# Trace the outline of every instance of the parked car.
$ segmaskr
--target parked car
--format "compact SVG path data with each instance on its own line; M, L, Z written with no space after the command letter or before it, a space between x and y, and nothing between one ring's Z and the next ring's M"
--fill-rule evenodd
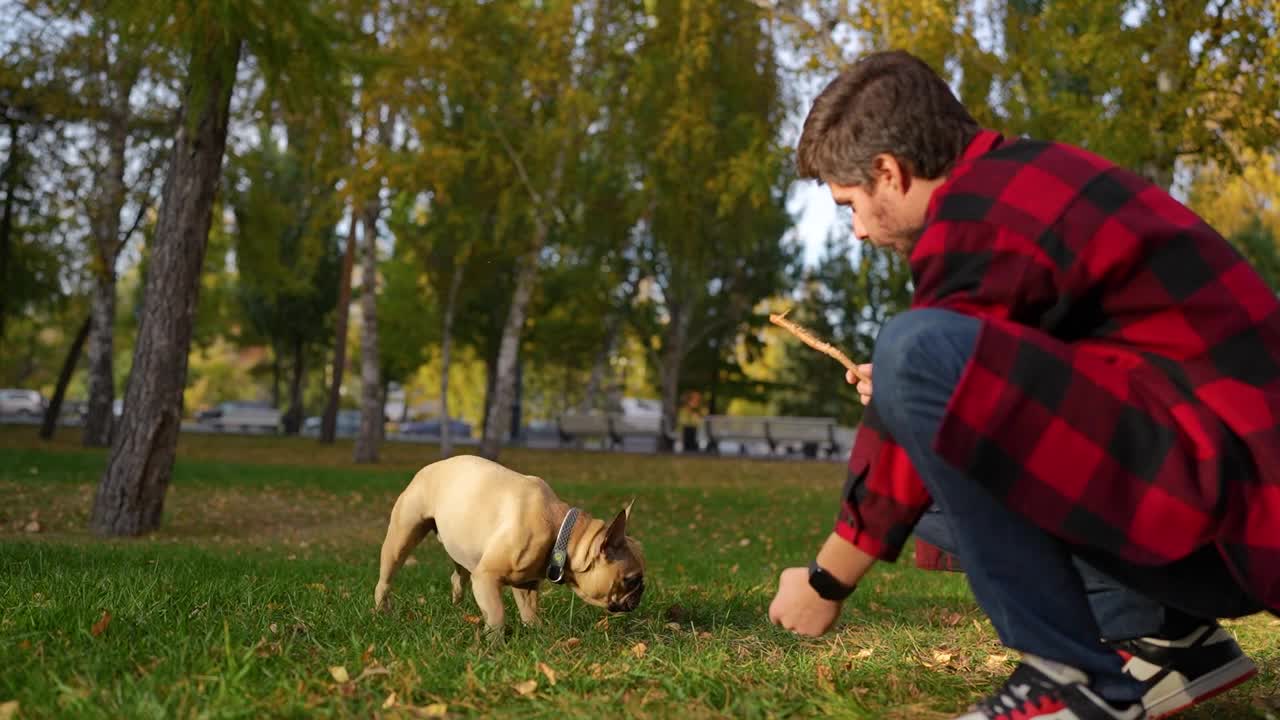
M353 409L344 409L337 412L335 427L335 436L340 437L353 437L358 434L361 420L361 411ZM311 416L304 420L302 431L303 436L319 437L322 424L322 416Z
M40 416L44 413L46 406L44 398L38 391L33 390L8 388L0 390L0 415Z
M218 431L228 430L276 432L280 429L281 413L269 404L264 402L229 401L221 403L213 408L200 412L196 418L198 423L209 426Z
M404 435L439 437L441 433L441 422L438 418L420 421L401 422L399 432ZM473 427L468 423L453 418L449 423L451 438L456 439L470 438Z

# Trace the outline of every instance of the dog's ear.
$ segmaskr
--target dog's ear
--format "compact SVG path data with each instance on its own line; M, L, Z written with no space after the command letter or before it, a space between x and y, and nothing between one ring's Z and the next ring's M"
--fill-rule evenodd
M618 513L608 527L605 534L605 540L601 549L620 549L626 547L626 527L630 509L630 502L627 507Z

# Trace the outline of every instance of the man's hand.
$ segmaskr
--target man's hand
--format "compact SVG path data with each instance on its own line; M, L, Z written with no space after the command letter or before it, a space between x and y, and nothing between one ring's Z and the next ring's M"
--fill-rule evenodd
M872 364L867 363L857 366L857 373L851 370L846 372L846 381L850 384L855 384L860 397L861 402L865 405L871 401L872 391ZM865 380L858 378L859 373Z
M778 591L769 608L770 621L799 634L816 637L828 631L838 618L842 603L822 599L810 585L808 579L808 568L802 567L786 568L781 574Z

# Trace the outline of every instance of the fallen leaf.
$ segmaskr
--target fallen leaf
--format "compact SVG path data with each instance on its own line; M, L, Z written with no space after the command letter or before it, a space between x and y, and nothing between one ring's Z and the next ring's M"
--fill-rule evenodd
M474 625L478 625L482 623L484 619L478 615L465 614L463 618L465 622Z
M861 659L869 658L873 653L873 648L862 648L855 656L856 658Z
M518 695L525 696L530 696L536 691L538 684L536 680L527 680L513 685L513 688Z
M418 714L419 717L432 718L440 718L446 716L448 707L445 703L433 703L422 708Z
M647 651L647 646L644 642L639 642L630 648L630 652L637 658L642 658Z
M739 545L743 547L749 546L751 544L751 540L748 538L743 538L739 541Z
M405 567L412 566L419 564L416 558L412 556L408 557L403 564Z
M943 664L949 663L952 657L951 653L934 651L933 659L936 663Z
M372 665L364 668L356 679L356 683L368 677L380 675L389 675L390 671L386 668L376 663Z
M993 669L1001 666L1008 660L1008 656L1004 654L990 654L985 659L984 664L987 668L991 668Z
M829 665L824 664L820 664L815 667L817 682L819 686L828 689L833 688L832 671Z
M349 673L344 666L331 666L329 671L334 680L339 683L347 683L350 679Z
M32 520L23 527L25 532L30 533L39 533L42 528L41 524L37 520Z
M709 639L713 637L712 633L708 631L702 631L697 634L700 639Z
M373 657L374 645L370 644L365 650L362 654L361 660L363 664L367 666L373 661Z
M666 624L667 628L673 631L680 631L683 627L678 623L674 622L670 622Z
M944 619L944 623L949 626L954 627L960 624L964 619L962 614L958 612L953 612Z
M551 686L555 686L557 681L557 674L553 669L544 662L540 662L537 664L537 668L546 678Z
M10 720L16 717L20 706L18 700L13 700L0 703L0 720Z
M387 697L382 704L382 709L389 709L396 706L397 702L397 695L395 691L392 691Z
M421 595L417 597L417 602L420 606L426 603L426 597Z
M595 628L599 630L608 630L609 626L609 619L607 616L602 618L595 624Z
M269 626L269 631L273 634L278 634L279 631L277 623L271 623Z
M91 630L92 637L99 637L108 627L112 618L110 611L104 610L99 620L92 625Z

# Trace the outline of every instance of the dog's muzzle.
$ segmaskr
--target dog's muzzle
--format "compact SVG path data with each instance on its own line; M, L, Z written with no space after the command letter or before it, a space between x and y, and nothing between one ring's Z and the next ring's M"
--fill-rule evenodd
M624 593L619 599L610 601L608 607L609 612L630 612L635 610L640 603L644 590L644 584L643 577L637 577L626 582L623 589Z

